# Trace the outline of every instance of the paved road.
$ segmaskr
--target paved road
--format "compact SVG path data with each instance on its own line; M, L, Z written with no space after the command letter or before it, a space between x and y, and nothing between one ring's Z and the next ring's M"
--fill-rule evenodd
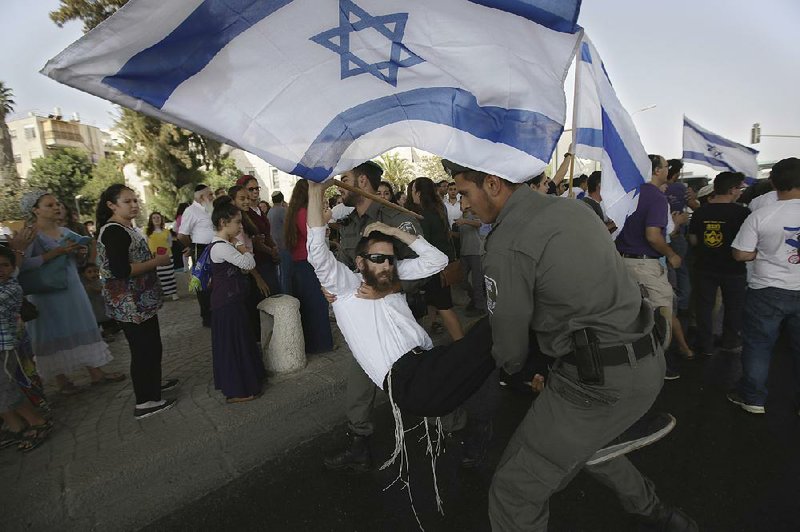
M766 417L747 414L724 400L724 390L737 378L737 355L720 353L712 358L683 363L681 380L666 383L656 407L674 413L679 425L668 438L630 456L636 465L655 482L661 497L680 506L696 518L703 530L800 531L800 419L791 378L792 367L783 345L775 358L771 381L771 396ZM322 456L343 444L344 427L319 437L151 525L145 530L162 531L237 529L283 531L329 530L338 531L412 531L418 529L405 491L396 485L386 489L396 475L396 468L359 475L328 472L322 466ZM487 493L492 471L510 434L530 405L531 397L504 392L489 464L476 472L458 469L459 449L450 449L438 462L439 487L444 500L445 517L435 514L428 459L423 454L422 445L410 438L412 491L419 516L426 530L488 531ZM624 513L611 493L585 475L579 475L571 485L552 499L550 530L591 531L636 531L638 523ZM393 423L386 403L376 411L377 430L372 446L375 457L383 461L393 449Z

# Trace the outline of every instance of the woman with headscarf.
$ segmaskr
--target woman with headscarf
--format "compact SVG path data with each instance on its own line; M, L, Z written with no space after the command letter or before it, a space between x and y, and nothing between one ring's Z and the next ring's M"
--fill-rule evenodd
M56 259L64 264L57 267L58 275L66 278L65 288L49 289L37 289L37 293L30 293L30 300L38 309L39 317L27 323L38 371L43 378L54 378L61 393L65 395L72 395L81 391L68 379L67 375L84 366L88 371L93 385L124 380L126 375L119 373L106 373L100 368L112 360L107 344L103 341L89 300L78 273L77 262L86 258L86 245L91 245L91 240L58 225L57 221L62 215L58 200L51 194L44 191L33 191L24 195L21 201L22 210L33 218L38 234L27 250L21 268L21 281L25 279L24 273L30 271L33 276L37 275L36 270Z

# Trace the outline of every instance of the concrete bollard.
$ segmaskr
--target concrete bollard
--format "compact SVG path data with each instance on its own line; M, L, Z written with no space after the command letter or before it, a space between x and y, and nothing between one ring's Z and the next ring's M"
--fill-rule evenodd
M306 365L305 345L299 309L300 305L299 300L291 296L285 295L275 295L265 299L257 306L260 312L261 328L261 342L265 366L268 371L276 373L288 373L303 369Z

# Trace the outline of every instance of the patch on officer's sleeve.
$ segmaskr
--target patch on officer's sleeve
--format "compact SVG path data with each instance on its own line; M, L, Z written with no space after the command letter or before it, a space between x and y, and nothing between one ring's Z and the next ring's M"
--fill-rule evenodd
M409 234L416 236L417 232L413 223L413 222L409 221L405 221L398 226L398 230L399 229Z
M497 295L497 284L495 280L485 275L484 277L486 290L487 302L487 308L489 312L493 314L496 305Z

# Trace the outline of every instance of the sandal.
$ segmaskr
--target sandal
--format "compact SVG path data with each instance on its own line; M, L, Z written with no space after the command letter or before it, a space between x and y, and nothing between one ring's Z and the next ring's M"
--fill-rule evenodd
M688 350L680 350L680 352L684 359L688 360L692 360L696 357L695 356L694 352L690 349L686 349Z
M234 397L226 398L226 403L231 404L242 403L251 401L255 399L256 398L255 394L247 397Z
M50 432L49 428L46 428L45 425L33 426L30 427L21 434L21 438L18 444L18 450L24 453L29 452L38 447L46 440Z
M3 449L19 443L22 438L22 431L16 432L9 430L4 429L0 429L0 449Z
M114 372L112 373L104 373L101 379L91 381L91 385L95 386L100 384L120 382L126 379L126 375L118 372Z

